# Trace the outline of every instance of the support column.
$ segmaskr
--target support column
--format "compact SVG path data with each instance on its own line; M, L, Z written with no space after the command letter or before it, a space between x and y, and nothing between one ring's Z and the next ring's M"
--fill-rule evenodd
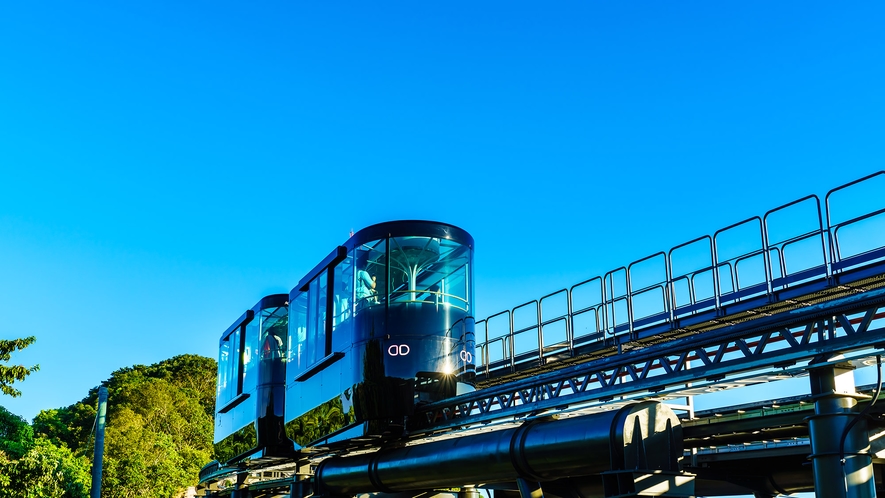
M809 368L811 392L815 400L815 415L808 417L812 453L809 458L812 462L816 496L830 498L872 498L876 496L866 419L858 421L849 432L844 443L844 465L841 458L840 444L845 427L859 414L856 409L858 394L856 393L853 373L854 367L847 363Z
M246 480L249 474L244 472L237 474L237 481L234 489L231 494L231 498L251 498L251 494L250 490L246 486Z
M479 491L473 486L463 486L458 493L458 498L480 498Z

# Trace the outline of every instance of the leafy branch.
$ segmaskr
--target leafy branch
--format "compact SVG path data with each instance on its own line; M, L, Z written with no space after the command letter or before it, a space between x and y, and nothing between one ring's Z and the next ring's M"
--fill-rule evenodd
M22 365L8 366L0 364L0 390L4 394L8 395L12 397L17 397L21 395L20 391L12 387L15 382L24 380L28 375L39 370L39 365L35 365L29 368ZM9 361L13 352L21 350L32 344L35 340L35 336L31 336L22 339L6 340L0 340L0 363L4 363Z

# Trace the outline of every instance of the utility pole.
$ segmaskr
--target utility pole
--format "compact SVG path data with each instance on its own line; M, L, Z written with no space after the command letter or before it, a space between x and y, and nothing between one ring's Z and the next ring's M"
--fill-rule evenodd
M104 432L106 421L107 395L107 387L103 385L99 387L98 398L98 408L93 462L92 471L92 478L90 498L100 498L101 492L102 466L103 462L104 442Z

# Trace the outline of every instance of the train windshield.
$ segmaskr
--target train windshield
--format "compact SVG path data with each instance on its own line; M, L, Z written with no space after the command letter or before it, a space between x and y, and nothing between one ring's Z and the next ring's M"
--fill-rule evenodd
M430 237L408 236L390 238L390 259L389 276L390 286L389 299L391 303L431 303L455 308L465 312L469 312L469 281L468 277L469 247L450 240Z

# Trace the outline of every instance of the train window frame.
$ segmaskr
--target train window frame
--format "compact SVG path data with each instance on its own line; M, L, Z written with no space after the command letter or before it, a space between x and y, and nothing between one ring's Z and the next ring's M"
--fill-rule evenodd
M245 362L246 332L246 327L254 318L254 311L250 309L245 312L232 326L227 329L220 340L219 347L225 342L230 342L232 337L237 338L238 344L231 344L230 353L230 358L236 357L237 361L236 372L236 389L232 396L226 395L227 399L224 404L216 409L217 413L221 414L226 413L234 408L250 397L250 393L243 393L244 384ZM222 368L228 370L228 374L231 374L229 365L219 365L219 377L222 373ZM233 382L232 378L228 377L228 382ZM219 391L216 395L223 395ZM226 391L231 390L228 387Z
M330 315L335 308L335 294L333 290L335 283L335 267L347 258L347 251L345 247L339 246L299 282L296 298L307 292L307 331L304 354L309 358L317 358L294 378L294 382L302 382L308 379L329 365L344 357L344 352L332 352L332 341L334 326L334 321ZM322 323L322 355L315 355L320 345L315 343L321 334L317 333L319 323ZM319 304L317 295L312 297L311 293L320 291L320 280L323 280L324 302ZM310 329L311 321L316 324L313 334Z

